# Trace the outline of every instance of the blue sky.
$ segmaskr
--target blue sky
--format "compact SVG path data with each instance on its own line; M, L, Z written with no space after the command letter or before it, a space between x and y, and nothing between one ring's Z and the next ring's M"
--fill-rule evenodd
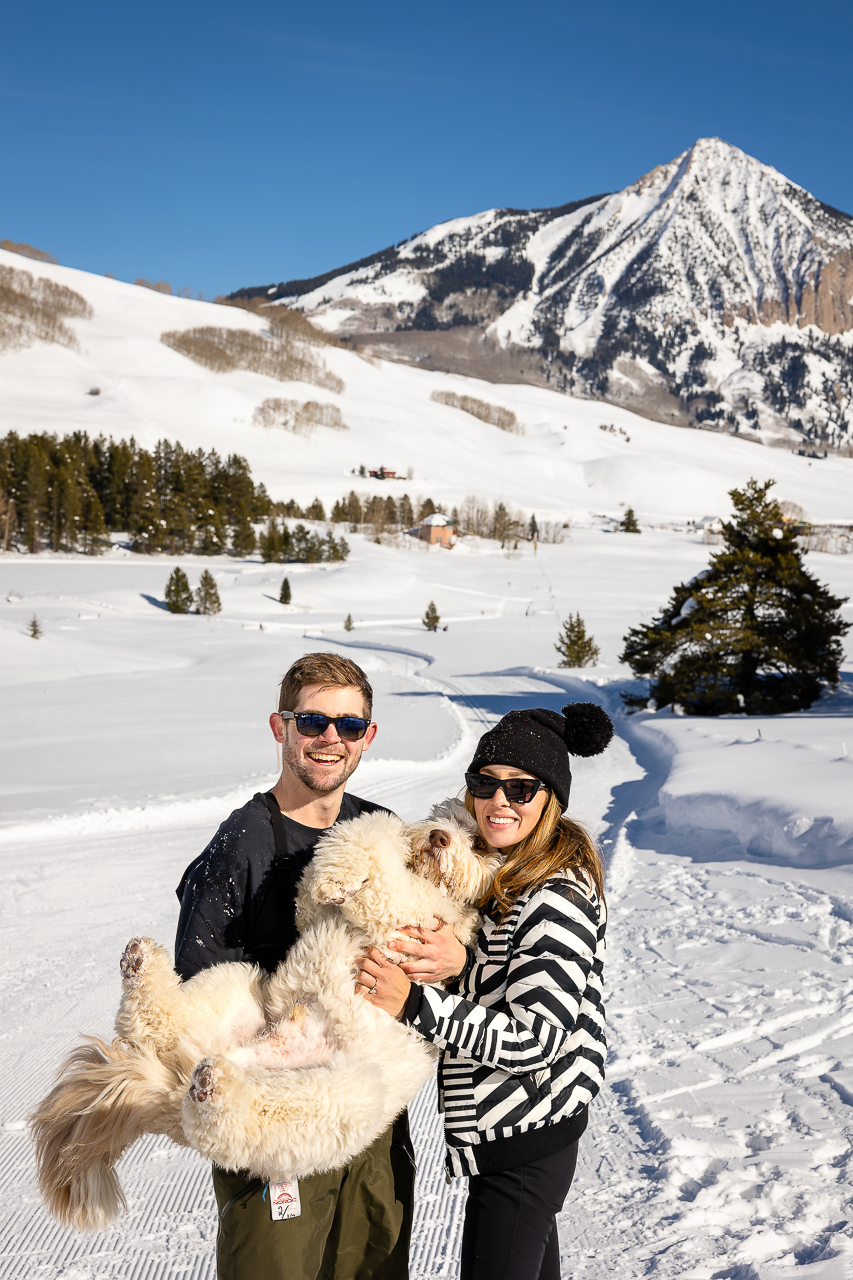
M540 0L535 4L434 0L433 4L246 3L64 3L34 1L5 7L0 44L0 237L36 244L70 265L127 279L145 276L213 295L239 287L316 274L365 255L444 219L494 206L543 207L622 187L702 136L717 135L777 168L830 204L853 213L853 116L849 61L853 38L853 2L828 0L817 8L783 0L723 0L713 3Z

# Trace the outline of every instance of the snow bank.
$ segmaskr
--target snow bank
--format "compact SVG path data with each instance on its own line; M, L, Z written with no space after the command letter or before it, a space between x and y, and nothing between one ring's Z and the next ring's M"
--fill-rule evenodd
M658 805L668 833L688 853L696 840L698 857L738 857L776 861L800 867L836 865L853 861L853 679L846 675L838 692L824 697L811 711L790 716L701 718L679 717L668 712L638 717L637 731L661 738L672 758L669 772L658 791Z

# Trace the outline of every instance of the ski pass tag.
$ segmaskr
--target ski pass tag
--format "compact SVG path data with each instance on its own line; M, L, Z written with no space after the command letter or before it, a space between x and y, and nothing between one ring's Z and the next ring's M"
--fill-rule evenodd
M297 1177L283 1182L269 1183L269 1188L271 1220L276 1221L283 1221L301 1216L301 1204Z

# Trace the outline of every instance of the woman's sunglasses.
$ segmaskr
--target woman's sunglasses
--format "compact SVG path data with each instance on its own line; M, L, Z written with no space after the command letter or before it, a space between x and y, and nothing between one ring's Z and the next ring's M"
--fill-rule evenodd
M544 783L537 779L514 778L501 780L482 773L466 773L465 778L467 787L472 796L478 799L490 799L494 797L498 789L502 789L508 803L528 804L541 789L548 789Z
M317 738L324 734L330 724L334 724L339 737L344 741L357 741L364 737L371 721L363 718L352 716L328 717L319 713L295 713L282 710L279 714L283 720L295 720L298 734L310 738Z

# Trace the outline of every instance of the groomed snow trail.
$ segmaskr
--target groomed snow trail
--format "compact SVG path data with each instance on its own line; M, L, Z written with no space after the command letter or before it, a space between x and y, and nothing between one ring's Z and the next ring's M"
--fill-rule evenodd
M574 800L606 841L610 914L607 992L611 1050L608 1085L593 1106L576 1182L559 1224L564 1275L592 1280L639 1277L836 1280L853 1275L850 1239L850 1144L853 1120L853 895L847 870L805 873L736 862L700 862L631 845L632 818L622 798L650 805L663 777L645 777L621 735L601 760L577 763ZM9 878L3 964L4 1006L13 1011L0 1030L0 1069L6 1086L0 1138L2 1217L0 1272L5 1280L168 1280L214 1280L215 1222L208 1167L199 1157L154 1137L138 1145L122 1165L130 1212L106 1235L85 1238L52 1225L38 1203L24 1119L79 1031L107 1031L118 1000L118 957L129 935L143 930L168 942L174 933L176 875L210 836L207 814L176 808L173 821L131 835L119 819L103 832L46 830L23 846ZM429 761L364 761L357 790L414 817L447 792L456 792L477 737L512 705L549 705L610 694L578 679L528 668L443 678L427 657L384 645L383 662L402 663L427 697L444 703L451 732L445 750ZM432 1087L410 1109L420 1171L411 1270L413 1280L449 1280L457 1275L465 1183L445 1184L440 1126ZM32 926L47 915L53 928L50 942ZM89 934L80 936L80 900L86 903Z

